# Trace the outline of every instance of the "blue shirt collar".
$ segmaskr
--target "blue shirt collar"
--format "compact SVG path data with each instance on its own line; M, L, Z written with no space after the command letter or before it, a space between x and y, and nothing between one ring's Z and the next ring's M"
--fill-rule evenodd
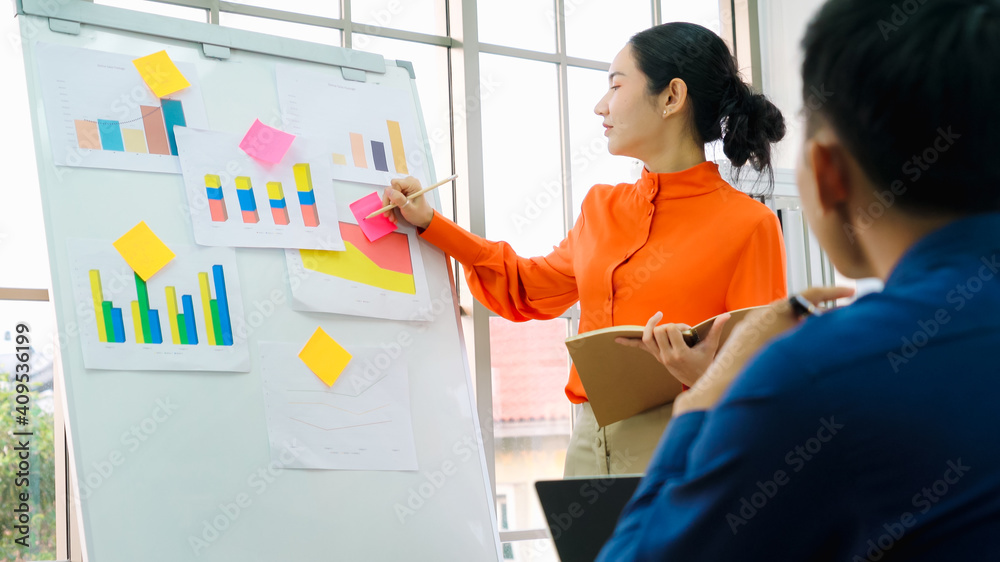
M925 236L910 247L899 260L885 283L886 288L902 283L913 276L920 275L936 267L963 257L974 256L990 262L991 257L1000 252L1000 213L983 213L958 219Z

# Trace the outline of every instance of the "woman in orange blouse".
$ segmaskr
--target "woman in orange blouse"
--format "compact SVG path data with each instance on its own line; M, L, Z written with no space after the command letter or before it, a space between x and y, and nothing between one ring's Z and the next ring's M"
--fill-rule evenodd
M404 195L421 189L416 178L394 179L384 198L400 206L402 217L422 230L422 237L462 263L472 294L493 312L511 321L555 318L580 301L580 333L615 325L671 323L654 330L651 348L673 349L671 368L688 385L705 370L718 348L718 329L692 349L680 340L681 329L727 311L769 303L786 295L784 250L778 219L767 207L724 182L715 163L706 161L705 144L722 138L724 151L735 167L751 163L756 170L770 172L770 145L784 136L784 121L777 108L742 82L726 44L712 32L695 24L669 23L640 32L617 54L609 70L609 89L594 110L603 120L611 153L639 159L646 165L639 182L594 186L583 200L581 213L569 235L546 257L520 258L506 242L490 242L468 232L432 209L422 197L407 203ZM597 425L576 371L572 368L565 391L570 401L581 405L567 455L565 473L569 476L643 472L672 413L669 404L602 428Z

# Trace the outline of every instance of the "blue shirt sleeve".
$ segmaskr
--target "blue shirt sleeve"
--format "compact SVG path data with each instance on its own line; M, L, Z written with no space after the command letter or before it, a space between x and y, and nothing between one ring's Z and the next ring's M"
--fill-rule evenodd
M805 559L827 531L814 509L825 492L819 483L825 479L798 473L821 473L822 448L813 456L800 447L818 433L830 441L830 427L836 428L836 421L823 412L822 400L811 398L805 375L796 372L795 361L772 346L750 363L712 411L687 413L672 421L635 495L621 516L614 534L601 552L600 561L641 560L745 560L751 551L754 559ZM788 522L800 516L815 519L816 536L787 537ZM811 462L798 455L797 445Z

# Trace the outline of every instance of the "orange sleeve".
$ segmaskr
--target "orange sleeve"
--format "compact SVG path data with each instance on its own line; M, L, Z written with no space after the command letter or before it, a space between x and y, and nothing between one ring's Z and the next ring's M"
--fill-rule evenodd
M742 252L727 291L726 302L726 310L734 310L755 306L765 305L787 296L786 269L786 257L780 223L776 215L769 212L757 225L751 234Z
M581 216L570 235L547 256L528 258L519 257L507 242L492 242L470 233L436 211L433 219L420 236L460 262L472 294L491 311L511 321L525 321L531 319L551 319L563 313L579 299L572 257L572 244L583 221Z

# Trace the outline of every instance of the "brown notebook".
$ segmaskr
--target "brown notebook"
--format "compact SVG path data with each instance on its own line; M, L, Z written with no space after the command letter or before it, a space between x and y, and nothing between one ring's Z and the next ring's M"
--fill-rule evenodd
M589 400L598 424L602 427L671 401L682 391L682 385L671 373L648 352L643 349L627 347L615 342L618 337L642 338L643 326L614 326L581 334L567 339L566 344ZM694 346L708 334L717 317L713 317L693 327L684 337L689 346ZM748 313L761 307L752 307L729 312L732 316L723 329L721 343L726 340L734 327Z

